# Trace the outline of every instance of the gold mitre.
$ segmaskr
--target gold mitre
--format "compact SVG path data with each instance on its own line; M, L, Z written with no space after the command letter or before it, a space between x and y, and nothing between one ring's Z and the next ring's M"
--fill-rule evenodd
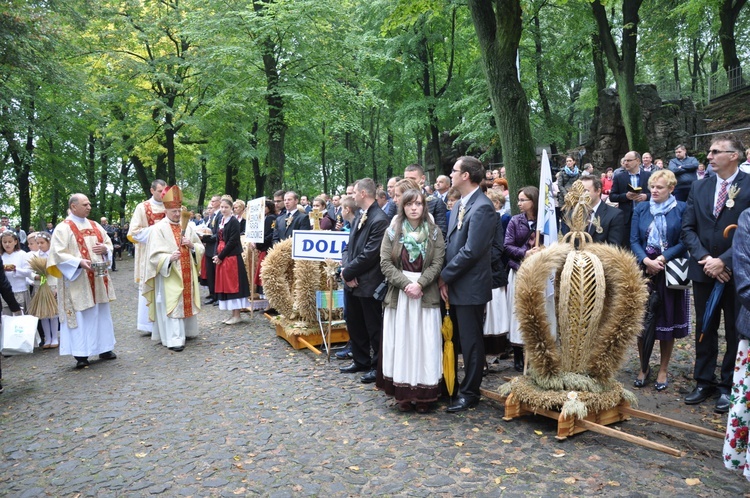
M171 209L180 208L182 205L182 194L181 190L177 184L173 186L169 186L164 189L162 197L162 201L166 209Z

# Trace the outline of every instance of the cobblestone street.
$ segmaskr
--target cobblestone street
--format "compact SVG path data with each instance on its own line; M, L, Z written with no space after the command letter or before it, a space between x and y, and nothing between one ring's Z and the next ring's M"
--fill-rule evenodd
M504 423L503 406L485 398L478 407L458 416L445 413L445 401L427 415L399 413L385 394L359 382L359 376L339 374L340 362L291 348L259 313L232 327L220 323L228 314L206 305L199 317L202 333L181 352L173 352L135 331L137 289L132 280L132 260L125 259L114 276L118 298L112 305L117 343L115 361L95 361L85 370L75 370L73 357L59 357L57 350L38 350L31 356L2 358L4 394L0 395L0 495L13 497L80 496L354 496L358 495L441 496L741 496L750 492L750 487L742 475L725 470L720 456L723 441L635 419L614 427L686 451L686 457L677 458L601 435L585 432L563 442L555 440L556 425L543 417L527 417ZM689 408L680 400L692 387L692 335L676 347L669 389L658 394L651 386L638 392L640 408L723 432L726 417L713 414L713 401ZM515 375L510 361L502 360L485 379L484 388L498 387L506 376ZM633 352L619 378L631 390L637 359Z

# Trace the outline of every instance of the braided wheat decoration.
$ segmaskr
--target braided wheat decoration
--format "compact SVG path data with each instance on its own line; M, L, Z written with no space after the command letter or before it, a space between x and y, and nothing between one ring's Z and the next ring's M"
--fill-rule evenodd
M559 409L565 417L585 418L590 410L599 411L614 407L623 400L636 403L636 398L614 379L622 363L627 349L639 330L647 297L646 285L633 255L616 247L605 244L594 244L586 231L591 212L588 195L581 182L576 182L565 197L566 222L572 229L561 242L532 255L521 265L516 283L516 312L524 339L531 370L529 376L519 377L501 387L501 394L507 395L512 392L519 401L533 408ZM552 336L544 302L548 276L555 273L556 306L559 344Z

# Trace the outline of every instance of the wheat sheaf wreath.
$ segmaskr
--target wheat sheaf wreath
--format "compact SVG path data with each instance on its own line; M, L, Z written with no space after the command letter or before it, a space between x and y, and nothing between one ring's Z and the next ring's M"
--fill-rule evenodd
M580 252L572 244L558 243L531 256L521 265L516 282L516 313L525 343L531 373L501 387L500 391L504 396L512 393L521 402L535 408L560 408L565 416L585 417L588 412L611 408L624 399L634 404L636 398L615 380L615 374L622 364L628 347L640 330L647 296L646 283L632 254L607 244L589 244ZM553 337L545 310L547 278L556 273L556 282L558 337Z
M292 256L292 239L287 239L275 245L268 253L261 266L261 276L265 294L270 306L275 309L288 320L302 322L303 328L305 324L317 327L316 298L316 291L326 288L326 277L323 268L323 263L315 261L293 261Z

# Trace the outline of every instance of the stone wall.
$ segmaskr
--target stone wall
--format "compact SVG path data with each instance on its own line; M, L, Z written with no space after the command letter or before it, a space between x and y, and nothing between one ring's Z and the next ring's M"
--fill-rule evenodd
M642 109L647 139L654 159L663 158L666 164L673 155L674 147L679 144L687 144L690 154L692 141L689 136L706 132L703 112L697 110L692 100L688 98L677 101L662 102L654 85L638 85L637 90ZM622 123L618 95L616 90L608 88L601 93L592 123L590 136L583 162L592 162L597 170L603 171L608 167L619 167L619 161L629 150L627 139Z

